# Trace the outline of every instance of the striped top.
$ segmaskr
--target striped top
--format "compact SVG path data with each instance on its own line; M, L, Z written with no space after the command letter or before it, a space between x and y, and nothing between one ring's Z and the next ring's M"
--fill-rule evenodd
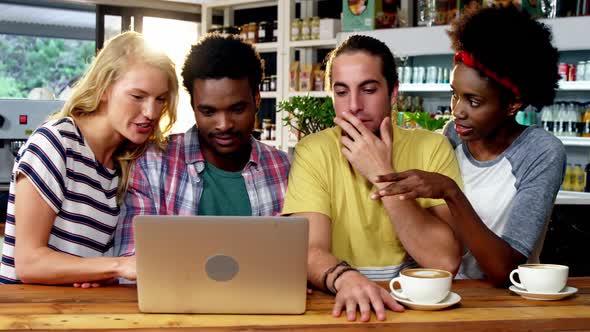
M114 233L118 219L119 210L116 200L119 177L114 170L107 169L98 161L71 117L47 122L36 130L19 152L15 160L11 178L4 240L0 270L0 283L21 283L15 273L14 257L15 231L15 181L17 173L27 177L35 187L40 195L57 214L49 238L48 247L58 251L81 257L102 257L112 246Z

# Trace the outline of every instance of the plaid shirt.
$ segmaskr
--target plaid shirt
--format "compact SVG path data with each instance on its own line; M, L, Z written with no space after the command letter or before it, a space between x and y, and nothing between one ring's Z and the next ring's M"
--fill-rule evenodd
M134 241L132 223L132 218L137 215L197 215L200 200L203 190L203 183L201 175L205 168L205 160L201 151L197 133L198 129L194 126L184 134L171 135L164 151L151 144L147 150L134 164L130 172L128 190L120 214L114 242L114 254L119 257L134 254ZM290 164L286 153L263 144L252 138L251 140L252 148L250 158L242 172L251 206L253 216L280 215L286 189Z

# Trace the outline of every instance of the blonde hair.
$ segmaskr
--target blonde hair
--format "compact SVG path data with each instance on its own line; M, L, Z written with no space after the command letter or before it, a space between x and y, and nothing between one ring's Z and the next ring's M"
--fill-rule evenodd
M122 203L126 191L131 163L142 154L147 147L148 143L154 143L163 148L166 141L166 137L176 120L177 115L176 111L178 100L178 82L174 64L168 56L161 50L150 47L144 38L140 33L129 31L114 37L105 43L104 47L90 65L86 73L73 88L71 96L60 111L52 115L50 119L58 119L66 117L78 117L88 115L96 111L106 90L115 82L122 77L126 70L134 63L141 63L153 66L163 71L168 79L168 95L157 126L154 126L153 132L145 143L138 146L127 140L119 146L113 156L116 167L120 174L120 179L117 194L117 202Z

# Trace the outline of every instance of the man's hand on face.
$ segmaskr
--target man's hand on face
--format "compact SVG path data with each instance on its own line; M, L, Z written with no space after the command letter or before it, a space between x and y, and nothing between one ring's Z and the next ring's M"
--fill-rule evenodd
M332 315L339 318L343 310L345 310L348 321L356 321L357 307L361 314L360 320L366 322L370 320L371 313L371 309L374 311L378 320L386 320L386 314L385 312L388 307L391 311L403 312L404 308L394 300L388 291L368 279L357 271L347 271L337 281L335 286L337 293Z
M392 165L392 158L393 130L390 117L384 118L380 125L380 137L378 137L372 132L357 118L349 112L345 112L340 116L336 116L334 122L343 129L343 134L341 138L342 148L342 153L356 170L368 180L379 187L386 186L386 183L377 184L375 180L377 176L393 172Z

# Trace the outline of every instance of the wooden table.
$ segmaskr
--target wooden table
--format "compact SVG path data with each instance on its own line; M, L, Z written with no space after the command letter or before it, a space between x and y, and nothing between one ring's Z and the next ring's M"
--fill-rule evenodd
M470 280L456 281L452 290L461 295L462 301L454 307L439 311L419 311L407 310L403 313L388 312L386 321L380 322L373 317L369 323L347 322L345 317L333 318L330 314L334 298L317 291L308 297L307 312L303 315L199 315L143 314L138 311L136 288L131 285L124 285L94 289L77 289L66 287L19 285L0 285L0 329L21 330L116 330L135 329L144 331L171 328L182 330L223 331L250 330L280 331L349 331L356 330L385 331L573 331L590 330L590 277L580 278L571 278L568 284L579 289L576 295L560 301L533 301L524 299L506 289L496 289L483 282Z

